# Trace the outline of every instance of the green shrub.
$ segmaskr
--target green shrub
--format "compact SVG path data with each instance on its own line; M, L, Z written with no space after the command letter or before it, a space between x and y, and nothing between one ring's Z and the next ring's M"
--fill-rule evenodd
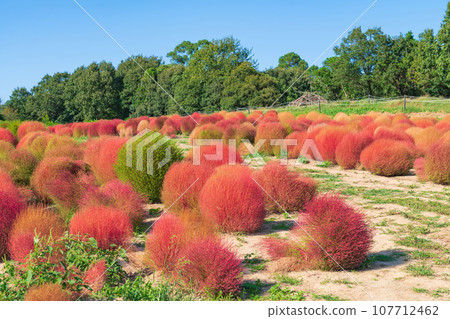
M165 175L171 165L175 162L183 159L182 151L178 147L175 142L160 134L155 132L149 132L140 136L136 136L128 141L119 151L115 165L115 171L119 179L131 183L136 191L146 195L151 202L159 202L160 200L162 186ZM132 150L132 157L128 159L131 165L127 165L127 144ZM149 154L153 148L153 163L148 165ZM137 154L141 144L145 144L142 148L139 158ZM139 159L142 163L141 170L137 165ZM149 165L153 167L152 172L148 172Z
M18 128L22 122L18 120L12 120L14 121L9 121L6 128L9 129L17 138L17 134Z

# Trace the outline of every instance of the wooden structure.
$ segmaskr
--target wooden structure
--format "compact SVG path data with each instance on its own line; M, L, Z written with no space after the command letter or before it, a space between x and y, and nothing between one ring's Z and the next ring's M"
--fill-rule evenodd
M296 106L311 105L323 103L327 103L328 101L324 98L317 94L309 92L305 92L302 96L295 100L290 102L288 106Z

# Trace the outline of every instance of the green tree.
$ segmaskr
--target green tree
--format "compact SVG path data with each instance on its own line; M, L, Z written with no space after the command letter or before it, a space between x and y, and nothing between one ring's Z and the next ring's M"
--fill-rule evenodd
M167 54L167 57L169 57L173 63L182 65L187 66L189 63L190 59L193 54L204 46L209 44L208 40L203 39L195 43L188 41L184 41L180 44L175 47L175 49Z
M384 96L395 95L416 95L421 93L418 87L412 79L409 71L411 68L413 63L417 42L414 38L412 32L409 32L405 35L401 35L397 37L388 37L386 48L381 54L379 65L377 69L377 76L382 82L381 84Z
M138 88L133 98L135 102L132 115L137 116L147 115L148 116L159 116L171 113L179 113L183 115L184 111L179 109L177 103L167 94L174 95L174 86L180 81L185 68L182 65L174 64L172 65L162 65L157 68L149 69L147 73L144 75ZM159 86L148 76L151 75L161 86Z
M232 110L242 107L255 106L267 106L275 100L280 95L280 91L277 88L277 83L275 79L267 74L262 73L258 73L256 69L248 62L244 62L231 72L230 76L226 78L223 84L224 85L223 96L220 102L223 109Z
M299 67L302 69L307 69L308 65L306 61L302 59L299 55L293 52L290 52L280 57L278 67L280 68L284 68Z
M438 96L440 92L439 88L441 84L439 78L437 62L437 59L440 53L440 48L432 29L428 29L419 35L419 40L417 44L411 69L409 71L410 76L414 82L421 90L423 92L432 96Z
M146 70L159 67L162 63L162 58L154 56L146 57L141 55L137 55L129 58L123 61L118 65L117 72L117 76L122 82L122 89L120 93L121 107L123 111L128 113L133 111L133 105L135 102L133 98L140 84Z
M450 2L448 2L446 12L440 29L437 35L437 40L440 47L440 53L437 59L437 71L440 83L439 94L445 96L450 96Z
M223 82L226 77L243 62L247 62L254 67L256 66L256 61L252 59L252 54L251 50L241 46L240 41L231 37L227 37L219 40L214 40L201 46L201 48L193 53L189 60L188 66L183 74L182 80L175 86L175 99L189 112L204 110L210 112L219 110L223 87Z
M26 120L30 119L29 116L28 112L26 108L26 103L31 94L25 87L21 87L13 90L12 94L11 94L9 99L5 104L5 105L13 110L17 115L20 120Z
M52 76L46 74L39 83L31 89L32 95L27 99L26 106L30 119L37 120L41 120L48 117L49 120L55 122L65 122L71 119L65 111L64 100L64 95L65 85L70 77L69 73L65 72L63 73L56 73Z
M121 81L116 75L116 70L112 64L104 61L98 64L94 62L87 67L83 66L76 69L67 82L64 94L65 106L66 110L73 121L89 121L101 119L120 118L125 116L121 109L119 93L121 89Z
M340 58L336 61L340 64L339 69L351 75L350 79L360 83L351 83L355 86L361 85L364 88L365 94L375 95L379 89L379 85L375 76L376 72L376 68L380 61L381 53L385 50L387 39L386 35L378 28L369 29L363 33L360 27L353 29L348 36L343 39L341 45L334 48L336 55ZM339 81L343 81L346 75L341 73L337 76L342 78ZM360 77L357 79L353 76L356 70Z

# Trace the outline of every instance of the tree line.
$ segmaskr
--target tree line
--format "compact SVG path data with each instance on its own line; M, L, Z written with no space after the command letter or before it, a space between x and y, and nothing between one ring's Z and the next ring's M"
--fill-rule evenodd
M23 87L14 89L8 101L1 106L1 114L5 120L46 120L60 123L115 118L137 117L142 115L155 116L174 113L211 112L249 107L261 107L289 102L299 97L304 92L314 92L329 100L353 99L368 95L386 97L404 95L450 96L450 3L448 3L444 19L438 32L428 29L415 38L412 32L395 36L386 35L380 28L372 28L364 31L359 27L353 29L334 49L334 56L326 59L321 66L309 65L299 54L291 52L280 57L277 66L263 71L258 71L258 64L251 50L242 46L233 36L217 40L184 41L166 55L171 61L166 65L161 57L139 55L123 60L116 69L113 64L104 61L77 68L73 73L64 72L47 75L29 91Z

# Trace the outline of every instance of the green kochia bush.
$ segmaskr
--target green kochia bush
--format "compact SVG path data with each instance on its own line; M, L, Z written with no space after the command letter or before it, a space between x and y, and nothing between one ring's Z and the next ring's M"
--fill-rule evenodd
M140 136L136 136L134 141L130 140L120 149L115 164L115 171L119 179L131 183L136 191L146 195L151 202L159 202L160 200L162 186L165 175L171 165L175 162L183 159L182 151L178 147L174 141L170 140L156 132L150 132ZM151 173L147 171L149 155L153 146L153 169ZM127 146L132 142L132 150L131 165L127 165ZM137 166L138 160L143 162L140 170ZM140 155L139 159L137 154L142 146L142 152L139 151Z

